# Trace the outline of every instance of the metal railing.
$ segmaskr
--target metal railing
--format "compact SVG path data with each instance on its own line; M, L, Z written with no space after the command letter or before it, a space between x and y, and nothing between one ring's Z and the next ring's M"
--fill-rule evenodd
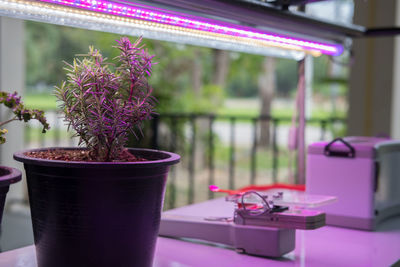
M207 185L218 183L223 183L226 187L233 189L248 184L254 184L266 182L287 182L287 174L282 174L287 168L284 163L288 155L287 144L287 136L291 118L267 116L231 116L211 114L188 113L156 115L146 128L147 147L158 149L163 149L179 153L182 158L182 163L172 168L168 180L165 204L166 208L172 208L178 206L192 203L214 197L214 193L207 190ZM65 127L56 112L46 112L52 126L53 134L41 135L34 135L36 130L34 126L28 128L25 135L26 146L73 146L77 143L65 133ZM336 136L336 128L344 128L345 120L341 118L329 118L327 119L307 119L307 128L306 137L308 142L331 139ZM265 122L269 123L270 132L269 145L263 148L260 144L260 126ZM265 160L260 165L260 151L264 153ZM227 156L222 159L219 155L221 150L227 152ZM262 167L264 174L259 174ZM199 191L203 193L197 197Z

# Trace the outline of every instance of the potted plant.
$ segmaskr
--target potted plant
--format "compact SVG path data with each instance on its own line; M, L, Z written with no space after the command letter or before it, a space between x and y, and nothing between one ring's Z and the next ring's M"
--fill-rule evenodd
M4 121L0 122L0 144L4 144L6 141L6 135L9 131L7 129L3 128L5 125L14 121L22 121L27 122L30 120L38 120L42 124L43 128L42 132L44 133L50 128L48 124L44 115L43 111L39 110L31 110L26 108L22 102L20 97L16 92L12 93L0 91L0 103L11 110L12 116L8 119ZM6 196L9 190L10 185L17 182L21 180L21 172L17 169L10 167L4 166L0 166L0 224L2 219Z
M93 47L89 47L89 53L76 58L72 64L66 64L67 79L60 87L56 87L56 95L61 102L61 106L68 126L74 129L82 147L76 148L49 148L18 152L13 155L15 159L24 163L27 178L38 267L89 266L151 266L158 232L167 176L169 167L180 160L179 155L167 152L147 149L129 149L125 147L129 132L140 133L141 122L150 118L154 110L155 100L151 95L152 90L147 80L151 74L152 58L141 44L141 38L132 44L127 37L122 37L114 47L120 51L116 64L111 64Z

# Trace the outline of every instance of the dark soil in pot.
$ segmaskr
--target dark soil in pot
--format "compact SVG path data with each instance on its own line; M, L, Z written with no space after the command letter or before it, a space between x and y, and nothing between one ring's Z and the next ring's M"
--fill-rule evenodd
M25 153L26 156L36 158L51 160L74 161L97 162L92 159L88 150L80 148L78 149L67 149L69 150L61 149L53 149L34 151L30 151ZM128 162L147 161L147 159L131 154L128 149L125 149L114 162Z
M129 149L131 153L137 157L149 159L149 161L127 162L68 162L56 160L35 159L24 155L25 151L13 154L16 160L23 162L27 175L28 187L37 257L39 267L84 267L110 267L151 266L157 237L165 190L166 181L170 165L177 163L180 157L176 154L155 150Z

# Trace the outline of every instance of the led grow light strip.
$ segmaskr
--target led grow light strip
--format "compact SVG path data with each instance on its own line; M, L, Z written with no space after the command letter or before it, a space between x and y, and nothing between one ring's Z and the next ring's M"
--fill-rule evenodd
M305 50L314 50L319 51L322 53L334 55L340 51L336 45L330 45L298 39L290 38L273 34L261 32L245 30L237 27L214 24L199 20L196 20L182 16L178 16L142 8L138 8L109 1L101 0L39 0L42 2L47 2L72 7L76 7L108 14L126 17L158 23L181 27L189 29L198 30L207 32L261 40L280 43L284 45L292 45L300 47Z
M181 27L189 29L197 30L214 33L261 40L271 42L279 43L286 46L287 45L293 45L305 50L313 50L326 54L335 55L341 53L341 48L336 45L330 45L276 35L263 32L244 30L235 25L230 27L220 24L220 25L199 20L196 20L182 16L178 16L142 8L133 7L112 2L111 1L95 0L42 0L43 2L47 2L59 4L72 7L77 7L101 12L109 14L121 16L163 24Z
M343 49L341 45L319 43L262 32L249 30L232 24L218 24L186 17L174 15L148 9L135 7L102 0L42 0L38 1L16 0L0 1L0 9L6 8L11 12L21 12L22 9L35 15L40 15L40 12L51 11L55 14L68 17L75 16L83 21L113 24L126 27L134 27L145 30L151 30L160 32L177 34L182 36L186 36L228 42L256 47L277 47L291 50L302 51L317 56L322 53L332 55L337 55L341 53Z

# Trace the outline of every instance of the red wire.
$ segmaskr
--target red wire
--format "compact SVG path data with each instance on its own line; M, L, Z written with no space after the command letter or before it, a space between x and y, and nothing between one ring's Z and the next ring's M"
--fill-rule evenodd
M277 184L265 185L251 185L244 187L241 188L237 190L221 189L216 186L212 185L209 186L209 189L214 192L226 193L230 195L238 194L243 193L249 191L264 191L272 189L286 189L300 191L305 191L305 185L297 185L291 184L275 183Z
M271 189L287 189L301 191L305 191L305 185L297 185L291 184L275 183L277 184L267 185L251 185L244 187L241 188L236 191L241 192L245 192L253 190L258 191L263 191Z

